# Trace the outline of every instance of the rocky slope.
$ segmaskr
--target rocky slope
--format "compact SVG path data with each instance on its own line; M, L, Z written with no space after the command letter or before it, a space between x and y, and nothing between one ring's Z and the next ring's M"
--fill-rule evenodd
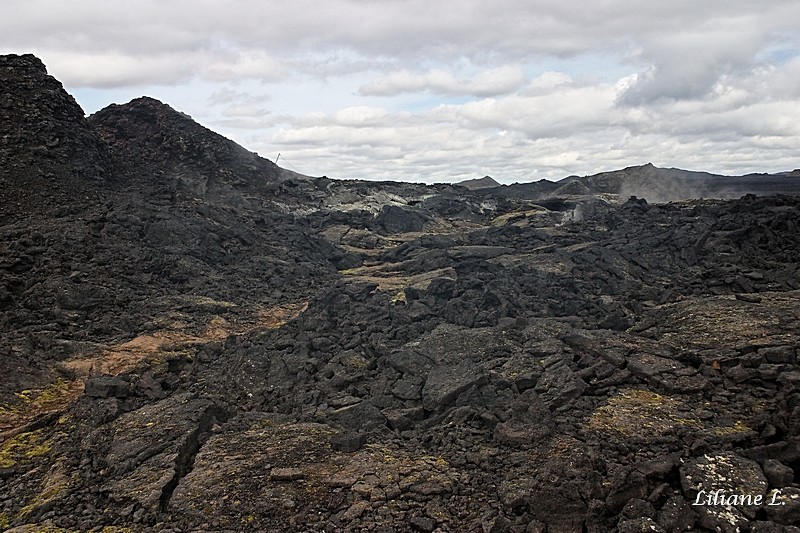
M76 196L85 195L95 182L111 176L112 166L107 147L85 120L83 111L56 79L46 75L45 67L39 59L31 55L17 56L0 56L0 88L2 95L0 102L0 207L0 221L11 215L23 215L27 213L44 213L67 204Z
M605 178L473 190L457 186L343 181L290 175L151 98L109 108L85 120L78 106L33 56L5 56L0 61L4 107L0 297L0 531L620 531L796 531L800 521L800 375L797 349L800 326L800 197L769 195L663 204L619 199L621 182ZM758 505L691 505L716 490L763 497ZM625 183L648 182L660 169L634 167L620 171ZM54 183L46 197L30 193L39 179ZM53 155L32 157L43 147Z
M275 183L289 178L304 177L285 170L198 124L190 117L152 98L142 97L123 105L112 105L89 117L88 123L107 145L115 160L119 162L120 170L133 182L153 182L171 187L173 195L182 195L188 198L202 197L208 200L219 200L231 196L231 191L264 193L273 190Z

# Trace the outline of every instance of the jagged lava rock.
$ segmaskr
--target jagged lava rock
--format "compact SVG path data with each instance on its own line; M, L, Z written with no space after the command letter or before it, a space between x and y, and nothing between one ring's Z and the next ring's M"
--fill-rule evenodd
M48 74L44 64L35 55L0 55L0 216L22 215L29 212L42 212L67 203L76 195L87 194L82 182L110 178L112 164L105 144L87 122L83 111L72 96L66 92L60 82Z

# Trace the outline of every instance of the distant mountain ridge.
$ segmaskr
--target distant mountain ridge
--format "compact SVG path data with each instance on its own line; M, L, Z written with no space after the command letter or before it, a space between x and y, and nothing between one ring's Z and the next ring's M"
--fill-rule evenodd
M580 183L585 189L584 194L616 194L625 198L635 196L646 199L651 202L664 202L697 198L737 198L745 194L776 194L780 193L797 194L800 190L800 181L789 178L784 174L752 174L740 176L729 176L672 168L660 168L648 163L644 165L628 167L620 170L600 173L588 177L570 179L552 194L556 195L565 194L574 183Z
M713 198L728 199L741 197L746 194L767 195L800 193L799 170L770 174L750 174L739 176L730 176L672 168L660 168L648 163L618 170L603 172L586 176L569 176L558 181L541 180L536 182L501 185L491 188L480 188L481 192L508 198L519 198L532 200L600 195L610 195L624 199L634 196L656 203L683 200L694 198Z
M475 190L498 187L501 184L495 180L491 177L487 175L482 178L472 179L461 181L456 184L462 186L470 190Z

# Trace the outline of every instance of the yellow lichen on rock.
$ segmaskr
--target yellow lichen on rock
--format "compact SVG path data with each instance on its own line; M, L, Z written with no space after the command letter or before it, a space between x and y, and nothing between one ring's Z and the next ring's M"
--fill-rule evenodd
M717 436L726 436L754 432L754 430L749 427L742 420L737 420L733 425L729 426L719 426L712 428L712 432Z
M17 464L18 462L43 456L49 453L52 448L52 441L44 437L44 430L39 430L22 433L12 437L2 444L0 448L0 468L10 468Z
M22 526L16 527L13 530L14 533L78 533L76 530L60 528L55 526L39 524L27 524Z
M83 392L82 382L78 380L68 380L61 378L42 389L27 389L14 394L19 400L12 405L0 405L0 433L11 428L18 428L38 416L63 410L76 398Z
M690 416L679 416L680 412L685 410L683 403L678 399L641 389L626 389L609 399L607 403L595 410L588 420L587 427L592 430L603 432L613 432L628 437L636 437L645 439L649 436L658 436L678 426L687 426L703 427L698 419Z

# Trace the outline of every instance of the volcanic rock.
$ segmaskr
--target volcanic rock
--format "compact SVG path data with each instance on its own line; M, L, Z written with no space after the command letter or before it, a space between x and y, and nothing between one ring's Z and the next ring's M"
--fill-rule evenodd
M728 178L645 165L591 176L487 188L311 178L285 171L150 97L108 107L86 120L75 102L34 56L3 56L0 243L0 530L262 531L734 531L784 531L797 525L796 484L800 458L800 371L797 367L800 324L800 197L777 193L797 191L796 173ZM711 489L781 498L787 505L693 505Z
M133 391L131 383L119 377L113 376L101 376L92 378L86 380L84 384L86 395L97 398L107 398L111 397L120 398L124 398L131 395Z
M475 190L499 187L501 184L489 176L484 176L483 178L479 178L458 182L458 185L462 186L470 190Z
M93 191L85 184L112 177L112 163L105 144L84 118L84 113L73 97L66 92L60 82L48 74L44 64L35 55L0 55L0 141L0 217L17 216L30 212L45 213L66 205L77 195L92 195Z

